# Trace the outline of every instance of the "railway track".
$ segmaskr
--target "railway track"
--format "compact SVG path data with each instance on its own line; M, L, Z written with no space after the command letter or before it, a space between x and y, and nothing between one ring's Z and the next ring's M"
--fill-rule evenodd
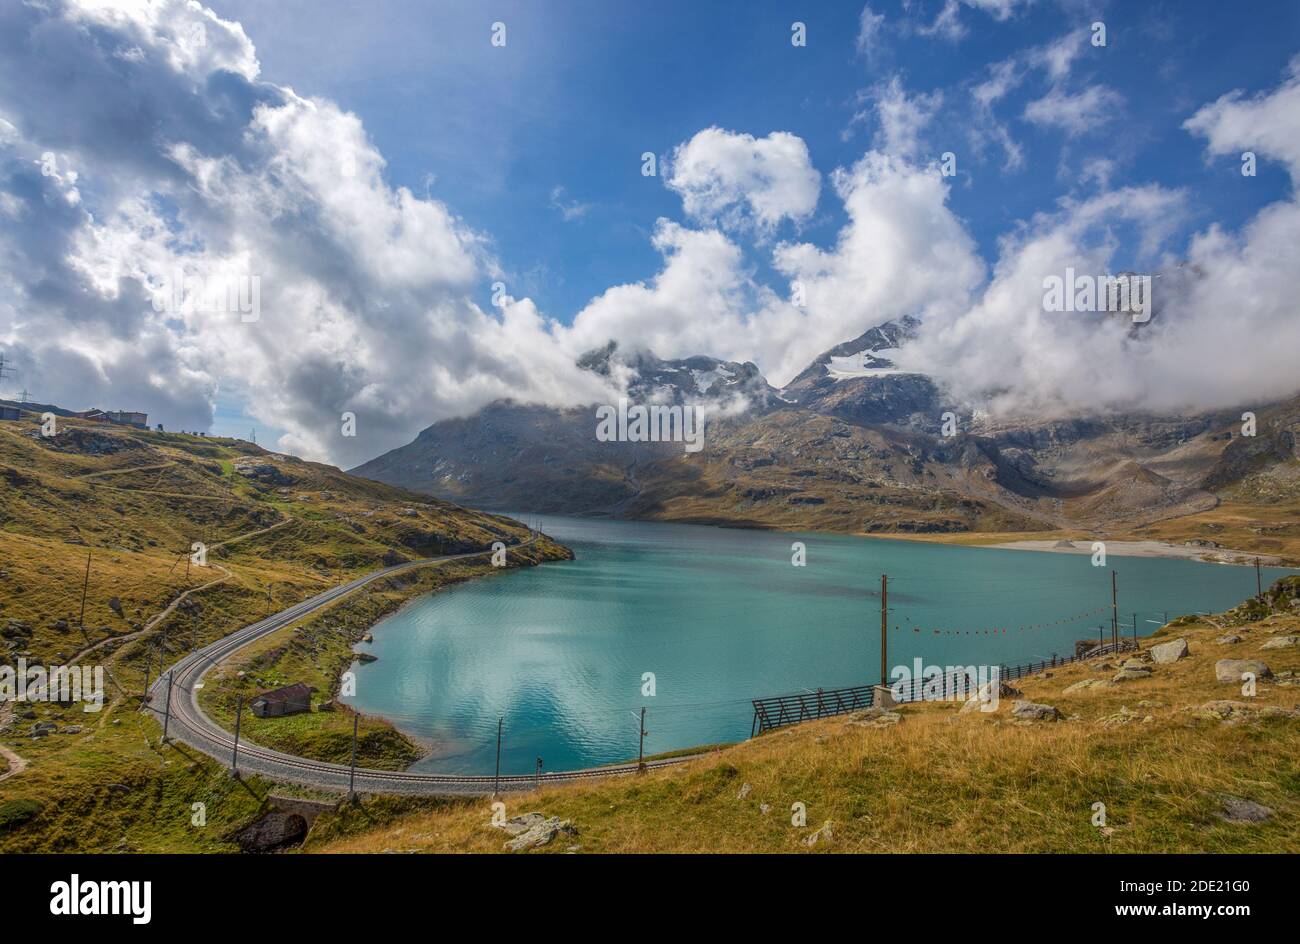
M380 579L414 569L446 562L490 555L491 550L417 560L387 567L326 591L239 630L181 659L170 672L161 676L150 687L146 707L167 729L168 736L229 765L235 757L235 737L205 715L197 700L206 674L244 647ZM329 791L430 795L487 795L496 791L522 791L544 784L564 783L637 773L637 763L537 775L473 776L378 770L317 761L262 747L241 738L238 747L237 770L274 779ZM646 761L647 769L670 766L701 755ZM534 531L527 540L512 546L515 550L535 543L538 537Z

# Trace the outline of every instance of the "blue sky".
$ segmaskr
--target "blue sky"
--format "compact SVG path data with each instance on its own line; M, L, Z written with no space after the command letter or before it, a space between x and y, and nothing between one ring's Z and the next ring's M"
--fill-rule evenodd
M936 379L959 410L1060 417L1129 410L1189 411L1268 402L1295 393L1300 229L1300 5L1287 2L1084 3L1079 0L873 0L869 2L334 2L330 0L48 0L0 6L0 345L34 397L66 406L143 409L168 427L243 436L256 426L260 444L350 467L404 442L438 419L468 416L498 398L565 407L608 402L620 392L574 363L582 352L616 339L623 349L752 361L780 386L823 351L888 320L917 315L924 328L894 362ZM1162 282L1163 313L1136 341L1113 320L1050 317L1042 301L1043 280L1073 266L1084 272L1170 272L1185 262L1189 277ZM258 318L206 303L258 285ZM645 151L665 157L655 178L641 174ZM1240 173L1243 151L1258 153L1257 176ZM357 415L357 437L341 437L343 414ZM806 46L791 44L793 23L805 24ZM505 47L491 44L494 22L505 23ZM955 155L956 176L941 174L943 154ZM1105 24L1106 45L1091 43L1094 22Z
M358 114L387 162L390 182L424 192L445 200L473 227L490 235L513 288L534 298L547 314L565 322L609 285L652 277L660 262L648 239L657 217L681 217L680 199L657 180L640 176L642 152L666 153L709 125L758 136L789 130L806 141L815 166L824 173L856 161L872 143L875 120L851 122L871 88L897 74L911 92L943 92L947 100L926 136L932 160L946 149L957 153L960 179L950 204L968 223L986 260L996 256L996 239L1010 226L1066 196L1096 189L1080 172L1090 157L1114 158L1117 179L1191 188L1196 193L1189 229L1213 219L1234 227L1290 186L1282 167L1264 162L1257 182L1222 172L1230 159L1210 161L1181 124L1202 104L1236 88L1254 92L1270 88L1300 44L1300 4L1188 2L1026 5L1004 22L974 8L959 12L965 35L957 41L889 30L880 50L869 56L857 52L861 2L599 2L456 4L390 0L357 5L284 0L274 3L215 0L213 9L242 23L257 47L265 78L305 94L325 95ZM1024 149L1024 166L1006 173L1000 153L970 154L968 88L986 78L987 67L1099 20L1107 24L1107 47L1085 45L1066 85L1076 89L1103 82L1124 97L1116 119L1072 140L1018 117L1051 84L1044 75L1033 75L995 107ZM824 199L799 235L820 245L832 242L845 217L837 201ZM871 7L891 24L932 21L943 5L876 2ZM487 41L494 20L507 24L507 47L494 49ZM807 47L791 46L791 22L807 24ZM556 203L579 206L581 215L566 221ZM762 253L749 260L762 270Z

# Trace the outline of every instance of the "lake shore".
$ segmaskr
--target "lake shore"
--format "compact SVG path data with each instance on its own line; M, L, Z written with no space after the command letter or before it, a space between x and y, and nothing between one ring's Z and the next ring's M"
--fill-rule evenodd
M1226 548L1195 545L1177 545L1153 540L1131 541L1105 540L1105 546L1107 555L1127 557L1188 559L1202 562L1253 566L1257 560L1262 566L1281 566L1280 557ZM1069 541L1059 540L1021 540L970 546L1071 554L1093 554L1092 540Z

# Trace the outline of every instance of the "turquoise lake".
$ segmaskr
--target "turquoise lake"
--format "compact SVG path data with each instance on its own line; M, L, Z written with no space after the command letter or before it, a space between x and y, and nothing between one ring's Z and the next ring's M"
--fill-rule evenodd
M578 555L575 561L507 571L415 600L374 628L374 663L357 665L357 709L384 716L433 750L415 769L452 773L493 773L498 719L503 718L502 773L531 773L539 756L547 772L636 759L639 708L647 707L646 754L749 737L753 697L878 682L880 659L880 574L889 574L890 667L922 659L927 665L1013 664L1073 653L1075 640L1110 631L1110 570L1117 570L1122 631L1149 635L1169 616L1227 609L1255 592L1254 568L1165 559L1110 557L1105 568L1092 567L1090 555L978 548L811 533L764 532L669 524L528 516ZM806 567L792 566L792 542L806 545ZM654 673L655 696L642 696L644 673ZM1292 571L1265 568L1265 585Z

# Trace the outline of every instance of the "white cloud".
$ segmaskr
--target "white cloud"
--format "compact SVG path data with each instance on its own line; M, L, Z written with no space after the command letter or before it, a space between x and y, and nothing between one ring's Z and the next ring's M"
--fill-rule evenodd
M243 31L185 3L161 3L119 11L52 3L49 8L7 5L0 14L0 109L17 131L0 142L0 186L17 204L19 224L0 233L0 337L24 370L23 383L41 398L74 407L145 408L170 427L207 428L219 387L242 390L257 421L289 432L278 447L350 465L399 444L435 418L465 414L500 396L551 403L588 402L601 392L593 375L578 371L533 303L505 298L500 311L486 312L471 299L501 275L483 240L444 204L386 184L382 159L355 114L256 79L256 59ZM192 298L175 311L151 304L176 272L209 284L259 284L261 319L244 324L236 311L197 311ZM358 437L341 438L339 416L346 409L358 414ZM41 176L38 157L56 151L60 174ZM193 49L180 41L199 20L205 45ZM91 207L68 201L72 171ZM29 85L46 90L40 98L6 93Z
M1123 104L1123 97L1107 86L1090 86L1078 93L1070 94L1055 86L1046 95L1027 104L1023 116L1026 120L1039 125L1060 128L1070 136L1082 135L1113 119Z
M570 344L575 350L599 345L611 338L652 349L661 356L677 357L706 352L723 358L757 363L775 385L787 382L821 352L883 321L908 315L964 310L983 273L973 241L945 204L949 188L937 172L879 152L871 152L852 168L837 170L832 179L849 219L830 250L806 243L782 243L773 250L773 266L790 280L802 283L806 305L800 309L756 281L739 247L715 230L696 231L662 220L654 240L666 263L654 281L611 287L575 318Z
M769 231L786 218L800 223L814 212L820 190L820 173L812 166L807 147L801 138L786 132L773 132L762 139L713 127L696 133L690 140L674 149L667 186L681 196L685 212L694 219L731 228L755 227Z
M943 97L941 90L910 95L904 87L899 76L895 75L885 82L859 95L870 103L870 108L854 114L853 123L861 122L874 115L877 122L876 148L886 153L915 159L922 151L922 134L942 105Z
M1043 68L1052 82L1064 80L1069 74L1074 62L1087 46L1087 34L1080 30L1075 30L1046 45L1031 51L1029 58L1032 63Z
M1021 7L1030 5L1034 0L944 0L943 4L929 24L919 19L909 20L910 28L920 35L937 37L950 42L958 42L969 32L961 19L960 13L963 6L984 12L998 21L1007 21ZM911 0L904 0L904 9L911 7ZM919 10L915 17L921 15Z
M1262 155L1279 160L1287 165L1293 178L1300 178L1300 56L1295 56L1289 65L1288 78L1278 90L1247 100L1240 91L1235 91L1204 107L1184 123L1183 127L1206 138L1209 154L1220 155L1252 149Z
M219 388L239 389L259 422L288 431L278 447L351 464L398 444L435 419L466 414L501 396L560 405L596 402L610 396L598 378L573 366L576 353L612 339L666 356L705 354L755 362L780 385L822 351L888 319L921 314L925 333L908 357L962 394L1012 409L1051 411L1220 405L1286 395L1296 386L1299 208L1292 198L1266 208L1237 234L1210 227L1177 254L1169 241L1183 221L1183 195L1156 187L1130 187L1062 205L1005 235L990 279L968 231L948 206L948 182L914 161L939 95L908 95L897 78L879 88L880 147L830 178L848 219L829 248L792 240L771 244L779 223L808 221L819 203L821 180L800 137L780 131L761 137L707 128L676 149L668 180L695 225L659 220L652 239L664 262L652 279L611 287L592 300L568 329L550 320L527 298L504 297L495 311L476 302L504 274L488 243L446 204L387 184L383 160L357 116L260 79L255 52L242 30L187 2L138 3L125 9L50 1L0 5L0 340L25 372L20 381L41 398L71 406L145 408L172 427L207 428ZM1120 324L1042 312L1042 279L1068 266L1099 273L1118 265L1132 242L1148 267L1183 258L1201 275L1157 288L1158 316L1136 344ZM1278 89L1249 99L1236 92L1200 109L1185 125L1216 155L1252 148L1300 177L1300 69L1294 68ZM233 313L155 310L152 301L175 271L221 284L260 278L261 319L246 325ZM1118 106L1116 94L1102 86L1071 96L1054 87L1025 117L1078 133ZM756 234L776 273L803 286L804 308L763 282L736 236ZM977 99L991 109L1018 73L994 71ZM359 414L357 439L337 435L343 410ZM1087 172L1106 189L1115 167L1094 161ZM56 154L55 173L40 173L45 152ZM560 209L575 205L559 190L551 196ZM204 26L204 46L192 43L194 24Z
M858 53L869 57L874 55L880 43L885 19L884 15L875 13L868 3L862 9L859 20L859 30L856 41L856 48Z
M1185 195L1154 186L1124 188L1081 202L1065 201L1057 212L1036 217L1022 231L1004 239L992 280L978 303L956 316L927 319L918 343L899 359L907 366L936 374L964 398L1007 413L1044 416L1127 410L1161 412L1232 407L1259 408L1300 390L1294 352L1300 348L1300 319L1294 315L1300 284L1294 249L1300 242L1300 208L1293 185L1300 178L1300 78L1295 67L1277 89L1248 100L1236 92L1200 109L1185 126L1205 138L1211 154L1235 154L1250 146L1289 165L1293 189L1286 199L1265 207L1237 234L1214 226L1196 235L1183 253L1169 254L1169 240L1185 219ZM1082 313L1045 313L1042 280L1072 267L1079 273L1100 274L1138 266L1163 274L1153 287L1156 317L1134 338L1126 320ZM1136 231L1142 263L1118 263L1119 231L1126 226Z
M591 208L590 204L582 203L578 201L569 199L563 186L557 185L552 190L550 196L550 206L557 211L566 222L571 222L583 219Z

